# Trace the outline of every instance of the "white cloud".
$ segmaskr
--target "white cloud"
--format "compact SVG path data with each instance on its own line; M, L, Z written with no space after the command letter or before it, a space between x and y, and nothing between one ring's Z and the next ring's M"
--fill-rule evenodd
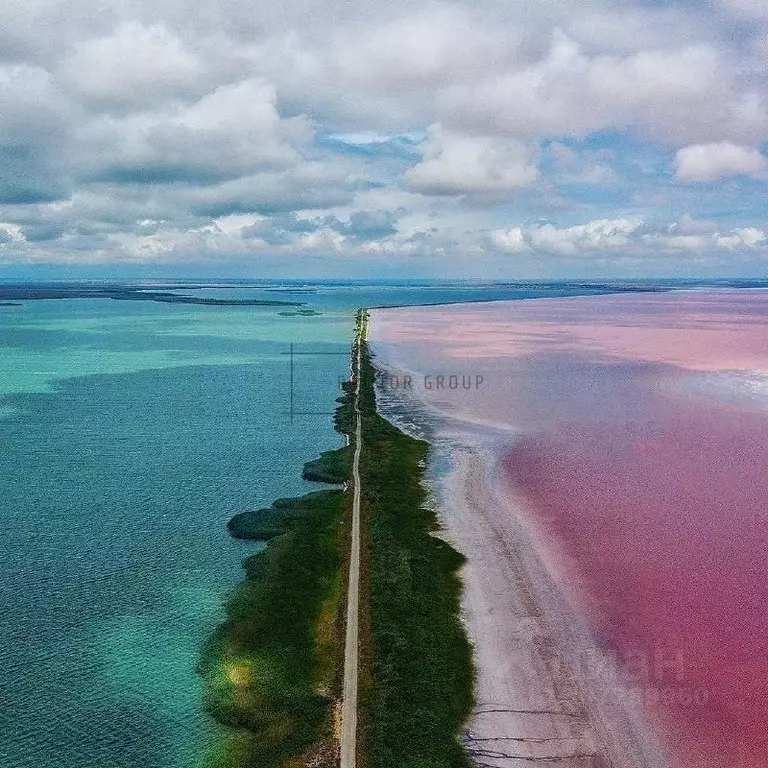
M629 236L640 224L640 220L620 218L621 219L602 219L590 221L583 225L574 226L563 229L558 229L550 225L545 225L534 230L530 235L532 245L537 249L566 254L594 251L600 251L623 248L629 244Z
M301 160L296 146L311 139L311 128L303 118L282 119L277 109L277 98L274 86L258 80L247 80L239 83L221 86L192 104L175 104L164 110L135 113L125 117L101 116L82 130L81 141L90 146L91 173L98 177L151 182L199 181L203 182L246 175L256 170L293 166Z
M430 126L428 139L421 146L423 161L406 172L406 179L413 190L426 194L445 195L473 193L494 193L505 192L530 185L539 177L534 153L520 142L492 137L463 135L444 130L440 124Z
M503 252L510 253L524 253L532 250L532 246L526 241L524 233L520 227L515 227L505 230L495 230L491 235L492 243Z
M768 171L768 159L755 148L736 145L729 142L692 145L682 148L676 154L675 162L677 178L683 181L710 182L731 176L742 175L761 177Z
M639 219L625 218L601 219L590 221L584 224L563 228L558 228L550 224L543 224L530 228L515 227L505 230L497 230L492 233L492 242L503 251L511 253L518 253L530 250L566 256L575 255L580 253L622 249L630 244L630 236L642 223Z
M700 141L729 134L752 139L768 131L768 119L761 94L738 82L736 65L714 46L701 43L676 49L642 50L626 55L588 55L577 42L558 30L546 55L531 64L492 72L481 82L456 84L437 94L438 111L447 129L522 137L541 135L582 137L599 130L632 130L642 135L665 141Z
M737 228L726 234L721 234L708 222L696 221L685 215L680 221L662 227L650 225L637 218L597 219L578 225L559 228L549 224L496 230L491 233L491 243L502 252L512 254L532 253L563 257L608 254L617 258L640 255L655 255L678 252L700 252L704 254L720 251L747 251L768 246L764 231L756 227Z
M147 27L136 21L121 23L111 35L80 41L74 44L74 49L61 63L58 74L69 89L85 100L105 107L150 107L171 98L193 94L200 88L199 84L204 75L202 63L196 55L188 50L175 32L158 23Z
M330 52L330 67L346 81L379 86L383 91L394 93L409 91L415 87L436 87L456 79L476 75L513 58L522 37L512 24L494 27L482 23L466 10L454 5L436 5L405 15L367 29L363 35L358 25L353 24L338 33Z
M735 229L731 235L724 235L716 234L715 241L718 247L730 250L736 249L744 246L752 248L768 244L768 240L764 231L755 227Z
M717 231L717 225L714 221L695 219L689 213L685 213L678 220L669 225L669 230L670 234L679 235L711 235Z

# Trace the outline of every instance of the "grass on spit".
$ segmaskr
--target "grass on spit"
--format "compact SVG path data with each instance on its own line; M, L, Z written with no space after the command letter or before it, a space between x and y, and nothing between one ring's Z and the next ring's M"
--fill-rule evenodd
M329 768L334 764L333 707L339 684L342 591L342 527L347 499L342 490L325 490L294 499L278 499L271 508L237 515L228 526L234 537L270 541L265 550L245 560L245 580L232 594L226 607L226 618L203 648L200 670L205 682L205 709L220 723L228 727L226 738L206 757L205 768L297 768L311 763L319 768ZM349 450L341 448L337 455L330 451L312 465L314 473L342 481ZM339 410L351 407L345 401Z
M440 528L435 513L425 508L426 494L421 481L429 444L409 437L380 416L376 410L374 388L375 371L365 345L361 371L361 401L363 444L360 472L367 531L369 602L366 621L371 647L363 652L369 668L364 674L363 727L363 755L366 768L466 768L471 765L458 736L473 706L473 669L470 646L460 620L461 583L458 574L464 557L434 534Z
M214 718L234 731L230 740L209 762L210 768L281 768L288 758L299 756L322 740L328 727L335 665L329 664L318 644L318 626L327 613L335 614L340 592L338 574L341 564L338 535L346 501L342 490L313 494L309 500L297 500L304 513L290 519L286 532L274 539L264 551L245 560L246 579L228 601L226 621L218 628L204 652L201 669L206 681L205 708Z
M457 736L472 707L473 672L469 645L459 619L461 555L433 534L439 529L435 513L427 509L422 479L428 444L405 435L377 414L373 384L375 372L364 345L360 377L363 448L361 459L363 544L361 621L362 625L359 763L363 768L467 768L470 764ZM337 760L332 707L340 692L348 533L341 524L348 512L348 496L340 490L326 490L295 499L280 499L269 508L235 516L228 527L235 537L270 541L264 551L245 560L245 582L234 591L226 607L226 618L204 647L200 667L205 683L205 709L228 729L222 743L207 758L204 768L335 768ZM342 482L348 479L351 448L328 453L305 467L305 475ZM336 413L336 429L348 435L355 431L349 385Z

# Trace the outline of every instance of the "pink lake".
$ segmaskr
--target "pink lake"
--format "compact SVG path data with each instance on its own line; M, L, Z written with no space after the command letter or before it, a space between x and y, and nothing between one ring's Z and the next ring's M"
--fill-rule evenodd
M496 443L503 456L503 484L522 502L536 529L559 557L558 578L600 643L613 649L643 693L647 712L675 768L765 768L768 764L768 292L759 291L694 291L393 309L374 314L374 349L384 360L411 374L417 396L444 416L509 435Z

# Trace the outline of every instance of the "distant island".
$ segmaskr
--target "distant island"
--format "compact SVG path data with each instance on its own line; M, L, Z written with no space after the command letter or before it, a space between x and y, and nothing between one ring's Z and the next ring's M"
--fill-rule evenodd
M130 301L150 301L168 303L222 306L285 306L294 307L303 306L306 302L253 299L223 299L182 295L166 291L148 290L141 285L119 284L87 285L73 283L40 285L20 284L0 286L0 300L3 306L14 305L21 300L73 299L78 298L95 299L99 298ZM196 290L195 286L184 285L177 288L183 290Z
M322 313L313 309L297 309L299 310L287 311L282 311L277 314L284 316L318 316L322 314Z

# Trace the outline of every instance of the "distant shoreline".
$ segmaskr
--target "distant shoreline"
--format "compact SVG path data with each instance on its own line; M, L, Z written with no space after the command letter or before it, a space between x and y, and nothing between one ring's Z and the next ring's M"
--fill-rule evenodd
M78 286L73 285L58 287L43 284L38 288L27 285L0 286L0 301L9 300L9 304L3 303L0 306L15 306L19 300L28 301L66 299L107 299L129 301L150 301L173 304L187 304L217 306L261 306L294 307L304 306L306 302L252 299L222 299L181 295L163 291L152 291L136 285ZM183 286L178 290L189 290L191 286Z

